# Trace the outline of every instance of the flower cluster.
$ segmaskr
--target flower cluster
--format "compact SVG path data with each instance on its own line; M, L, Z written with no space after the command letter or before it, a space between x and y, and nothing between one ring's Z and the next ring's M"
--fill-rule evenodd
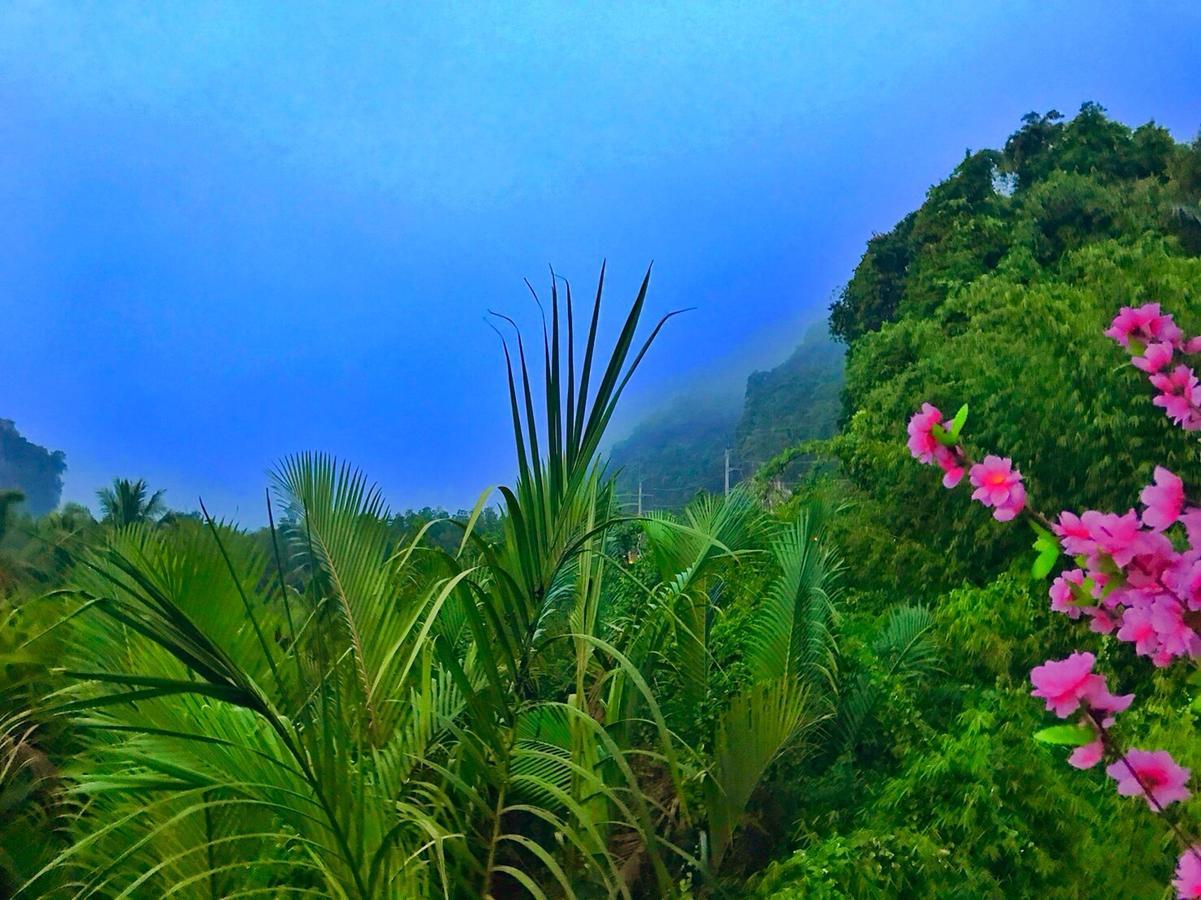
M957 486L962 479L965 471L965 459L962 448L947 437L949 424L938 409L929 403L923 403L921 410L913 415L908 426L908 446L912 455L923 464L937 464L944 472L943 485L949 489Z
M1047 710L1053 712L1060 718L1066 718L1078 710L1083 710L1079 725L1094 731L1094 740L1076 748L1068 759L1070 764L1080 769L1090 768L1100 761L1104 752L1103 731L1114 723L1114 715L1127 709L1134 698L1133 694L1115 696L1109 692L1104 676L1092 672L1096 657L1091 653L1074 652L1064 660L1050 660L1032 669L1030 675L1034 688L1032 695L1045 700Z
M1088 617L1092 630L1133 644L1136 652L1161 667L1180 657L1201 658L1201 507L1189 506L1183 480L1163 467L1156 467L1153 482L1140 493L1142 509L1119 514L1089 510L1079 515L1065 510L1052 523L1035 511L1029 515L1039 536L1034 571L1039 578L1049 573L1061 549L1074 559L1075 566L1056 577L1050 589L1051 608L1074 619ZM1077 723L1043 730L1039 739L1075 745L1068 762L1079 769L1092 768L1108 756L1107 775L1115 780L1120 796L1142 796L1154 812L1189 797L1189 772L1165 750L1120 749L1110 734L1116 715L1129 707L1134 695L1112 695L1103 676L1093 672L1094 655L1075 651L1065 659L1049 660L1031 670L1032 694L1060 719L1077 715ZM1185 431L1201 431L1201 385L1194 370L1176 357L1201 353L1201 337L1187 338L1171 317L1153 303L1134 308L1124 306L1105 333L1131 353L1133 365L1147 374L1158 393L1154 400ZM1010 460L989 454L982 463L972 464L958 441L967 406L948 424L936 408L925 403L909 424L909 451L921 462L941 466L947 488L955 487L967 471L974 490L972 498L993 509L998 521L1012 520L1025 509L1027 499L1022 477ZM1171 825L1183 847L1173 883L1179 898L1201 898L1201 848L1176 825Z
M1056 578L1050 589L1051 608L1074 618L1088 616L1093 630L1133 644L1137 654L1149 657L1159 667L1179 657L1201 657L1201 555L1201 509L1186 506L1183 480L1162 467L1155 468L1154 483L1142 490L1142 515L1132 509L1121 515L1090 510L1078 516L1064 511L1052 527L1066 553L1075 558L1079 568L1068 570Z
M987 455L982 463L969 464L963 447L956 442L966 407L956 419L956 424L946 421L939 410L930 403L923 403L921 409L911 417L908 427L908 447L913 457L924 464L937 465L944 471L943 485L949 489L958 486L966 471L973 489L972 498L992 509L994 517L999 521L1013 520L1025 508L1026 494L1021 473L1014 467L1011 460L994 455Z
M1162 313L1158 303L1149 303L1136 308L1123 306L1105 334L1131 352L1133 365L1148 374L1151 383L1159 392L1152 403L1163 408L1168 416L1183 429L1190 431L1201 430L1201 388L1194 370L1188 365L1176 362L1177 354L1195 354L1201 351L1201 337L1186 338L1171 315Z
M1133 694L1116 696L1109 691L1104 676L1094 673L1095 657L1091 652L1075 652L1063 660L1050 660L1031 669L1032 695L1045 700L1047 710L1064 719L1080 710L1079 725L1093 734L1092 740L1077 746L1067 761L1076 768L1085 769L1095 766L1105 755L1108 730L1114 723L1116 714L1127 709L1134 698ZM1168 751L1148 751L1133 749L1121 755L1106 768L1106 773L1117 782L1117 792L1123 796L1144 796L1150 808L1158 812L1171 803L1187 799L1191 794L1186 787L1191 771L1177 764Z

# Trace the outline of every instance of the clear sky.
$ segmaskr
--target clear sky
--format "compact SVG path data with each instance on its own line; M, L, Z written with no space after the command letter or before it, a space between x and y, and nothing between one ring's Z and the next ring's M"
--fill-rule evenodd
M393 505L470 505L481 487L511 478L512 459L499 347L482 316L491 305L537 322L521 277L544 283L547 263L584 287L607 256L613 308L631 298L647 262L655 260L649 308L699 307L673 323L635 386L634 410L663 395L672 380L784 355L850 272L871 232L889 229L969 149L1000 145L1028 110L1072 112L1090 98L1130 125L1153 119L1190 140L1201 125L1201 5L1194 2L736 3L140 3L7 0L0 10L0 411L34 441L68 453L65 499L88 501L112 476L145 477L177 508L193 508L198 494L217 512L260 524L266 469L289 451L322 448L354 461L380 482Z

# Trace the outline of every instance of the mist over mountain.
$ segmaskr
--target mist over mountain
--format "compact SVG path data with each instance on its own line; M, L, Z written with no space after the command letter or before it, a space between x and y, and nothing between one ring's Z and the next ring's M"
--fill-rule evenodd
M782 451L806 440L833 436L839 416L845 349L830 337L825 323L814 323L805 330L803 340L783 362L767 370L751 372L740 395L730 390L729 384L696 385L681 389L669 402L645 416L627 437L615 444L610 455L610 466L618 471L618 488L626 505L637 505L640 481L644 508L677 508L701 490L719 492L724 488L728 449L731 484L752 476L758 468Z
M0 419L0 490L20 490L24 495L25 510L36 517L53 510L59 504L66 465L65 454L61 451L51 451L22 437L13 420Z

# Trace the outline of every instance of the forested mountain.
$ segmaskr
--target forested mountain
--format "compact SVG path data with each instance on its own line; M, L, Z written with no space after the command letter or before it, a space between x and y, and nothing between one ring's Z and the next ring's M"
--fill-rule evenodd
M1159 300L1187 322L1201 314L1201 142L1182 146L1154 123L1132 129L1107 118L1100 106L1088 102L1071 121L1054 112L1029 116L1002 149L973 152L890 232L875 237L831 313L832 330L850 345L845 398L847 426L833 448L851 482L881 503L890 526L934 549L927 569L904 565L911 576L951 583L963 575L992 572L1025 537L993 528L912 468L904 447L904 422L925 401L951 408L968 401L980 444L1023 461L1023 472L1049 506L1128 507L1132 485L1149 481L1152 464L1145 450L1156 447L1159 463L1170 468L1195 460L1195 442L1165 421L1134 372L1116 365L1108 347L1094 339L1120 306Z
M610 453L609 464L617 472L619 491L629 507L635 505L638 486L641 481L646 508L679 508L700 491L720 491L723 485L725 449L731 446L740 413L737 401L705 390L685 390L676 395L667 405L653 412L637 424L629 436L615 444Z
M840 410L844 348L829 338L825 324L814 324L788 359L769 370L751 373L739 404L723 395L704 391L681 392L670 404L642 420L629 436L615 445L610 456L611 466L620 469L619 486L625 497L635 498L641 479L647 508L679 508L701 490L716 491L724 489L726 450L730 450L732 484L751 478L759 467L785 449L803 441L830 437L835 431Z
M1128 510L1160 464L1193 485L1201 483L1195 437L1174 426L1154 403L1145 379L1102 334L1120 307L1159 301L1190 336L1201 330L1201 141L1182 145L1153 123L1129 129L1089 102L1070 121L1056 112L1028 115L1002 149L974 152L889 232L875 236L831 312L831 330L849 346L842 432L826 445L839 475L813 490L844 505L832 524L846 567L847 602L865 622L898 595L930 605L946 648L944 676L898 690L878 713L879 730L857 752L855 766L836 790L821 776L779 786L798 793L827 791L828 800L809 803L793 829L802 837L791 859L771 865L757 888L773 898L857 896L1163 897L1180 849L1167 847L1162 822L1116 794L1111 779L1067 766L1064 754L1031 739L1046 717L1029 696L1031 667L1076 649L1093 651L1138 704L1129 740L1153 742L1197 772L1201 763L1195 713L1180 714L1190 701L1187 666L1156 670L1130 648L1050 610L1046 582L1030 578L1032 531L1021 523L998 523L963 487L949 491L906 450L906 422L924 401L950 412L969 403L970 454L1011 456L1039 510ZM1109 847L1123 846L1121 866L1114 866ZM1196 803L1183 816L1196 822Z
M0 419L0 490L19 490L24 496L24 507L31 514L37 516L50 512L58 505L61 493L63 475L66 469L65 454L61 451L52 451L31 442L21 435L12 420Z
M771 370L755 372L748 378L744 406L735 433L735 442L744 477L752 477L759 467L787 448L804 441L830 437L835 432L840 412L845 348L834 342L823 324L811 326L801 343L787 360Z

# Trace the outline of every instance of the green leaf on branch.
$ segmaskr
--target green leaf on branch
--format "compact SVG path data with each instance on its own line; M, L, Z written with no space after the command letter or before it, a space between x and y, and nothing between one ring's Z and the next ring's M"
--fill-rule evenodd
M1054 567L1059 555L1058 549L1053 548L1040 552L1035 559L1031 569L1031 573L1033 578L1038 580L1045 579Z
M1042 729L1033 735L1036 741L1049 744L1071 746L1082 746L1091 742L1096 739L1095 733L1089 728L1076 725L1059 725Z
M1057 539L1048 531L1035 523L1030 523L1036 534L1036 540L1033 545L1038 554L1031 568L1032 577L1036 579L1043 579L1050 573L1060 555L1060 548Z
M953 419L947 432L952 441L957 441L968 416L969 409L968 404L964 403L959 409Z
M949 432L939 424L932 425L931 432L934 438L941 444L948 447L954 446L956 442Z

